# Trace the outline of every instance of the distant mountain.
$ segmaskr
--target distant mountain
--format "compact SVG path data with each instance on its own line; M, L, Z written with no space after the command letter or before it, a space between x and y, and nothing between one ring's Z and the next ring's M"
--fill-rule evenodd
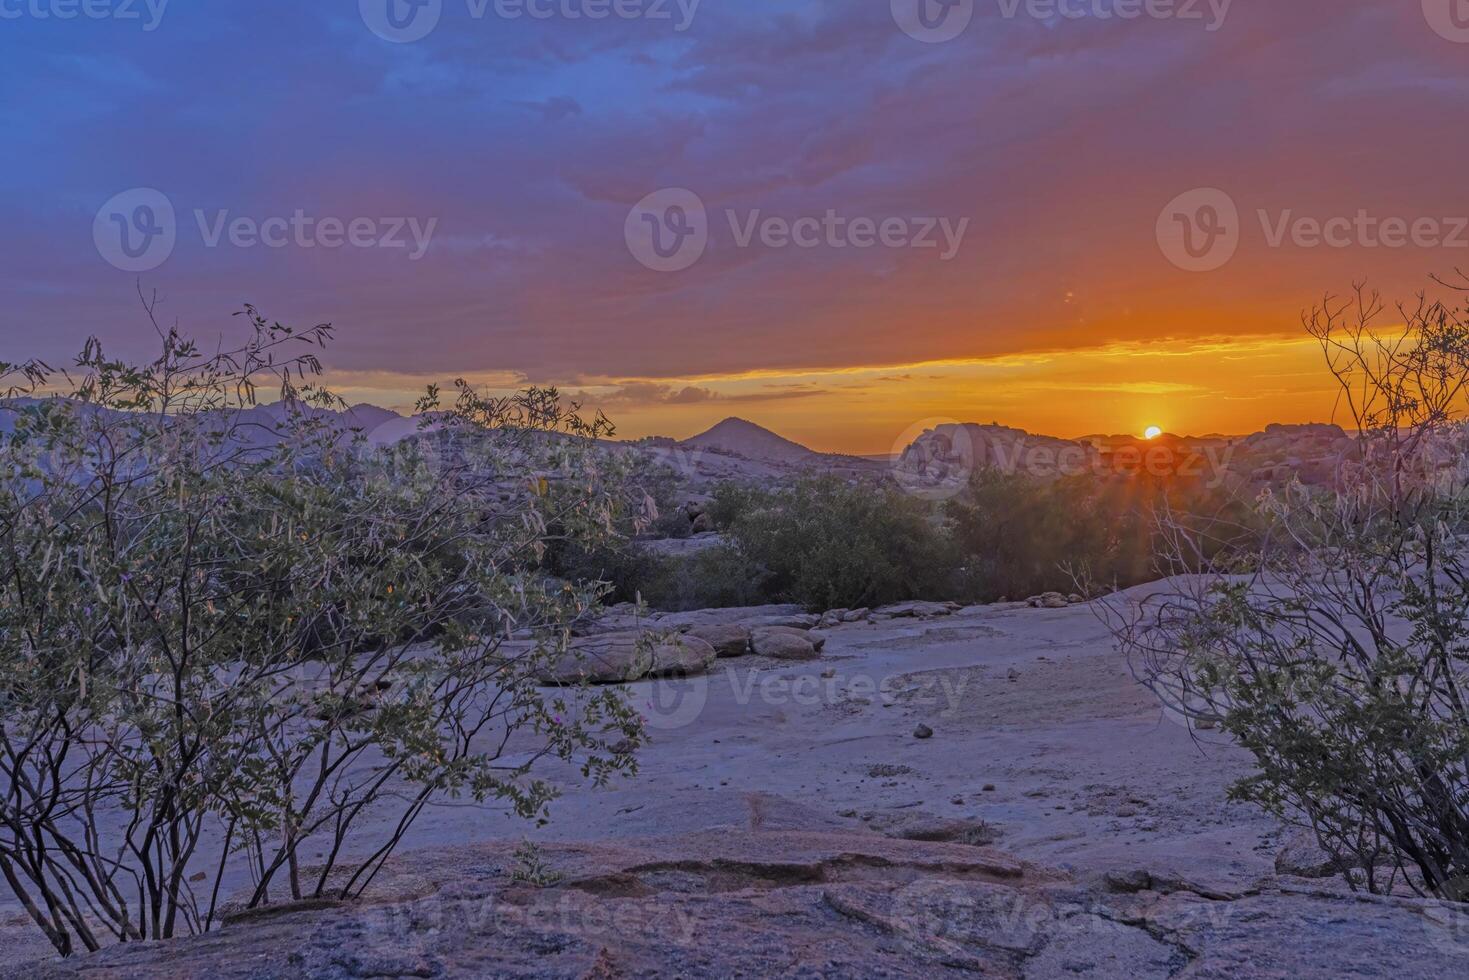
M679 443L682 448L708 450L731 453L753 460L787 463L812 462L821 455L756 424L737 418L728 418L702 433Z

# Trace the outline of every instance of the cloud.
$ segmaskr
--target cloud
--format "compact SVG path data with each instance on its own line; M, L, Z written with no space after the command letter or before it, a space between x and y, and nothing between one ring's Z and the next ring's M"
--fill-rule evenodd
M577 100L566 96L557 96L538 101L528 100L517 101L513 104L535 111L540 114L543 119L550 122L560 121L571 116L578 116L583 114L583 108Z
M815 385L807 383L766 384L762 390L723 392L707 387L640 381L623 382L607 392L579 392L573 396L575 400L610 407L630 407L698 405L713 402L736 403L756 403L809 397L821 394L825 391Z
M1040 21L985 10L960 39L929 46L904 38L883 2L747 0L702 6L685 32L652 20L474 19L451 3L438 30L418 44L387 45L364 28L353 4L210 4L170 13L159 32L64 30L25 18L6 24L11 44L0 72L50 94L0 105L12 164L0 172L0 279L16 299L0 335L5 349L61 362L96 333L121 353L142 352L156 339L135 305L136 278L102 263L90 237L97 206L127 186L162 189L185 219L174 255L142 283L163 293L162 314L209 339L238 327L227 318L246 298L283 323L335 322L340 339L322 355L333 370L438 378L497 372L530 379L641 379L588 386L625 405L673 406L799 399L832 430L855 422L820 390L770 389L704 379L1002 359L1018 364L1104 344L1181 361L1188 338L1273 336L1296 328L1296 311L1363 274L1394 297L1428 285L1423 275L1464 263L1447 251L1267 248L1253 217L1258 209L1318 218L1369 211L1412 218L1456 209L1469 130L1443 124L1462 113L1464 49L1433 34L1415 3L1344 5L1337 0L1236 4L1218 32L1186 20ZM194 208L259 219L275 215L439 219L434 239L419 262L387 249L208 248L188 223ZM973 222L953 262L916 249L738 247L726 215L820 216L830 209L848 217L933 216ZM1248 233L1232 263L1215 273L1191 276L1167 264L1153 236L1160 208L1178 192L1220 186L1237 199ZM622 240L628 209L651 190L690 187L708 204L714 234L704 258L680 274L657 274L636 263ZM1402 153L1400 141L1363 139L1375 132L1432 134L1433 153ZM1051 391L1020 391L1031 410L1050 412ZM238 59L241 37L272 57ZM1238 380L1250 364L1212 362Z
M605 394L591 394L583 392L576 398L611 406L684 405L706 402L718 398L717 393L710 389L693 386L679 386L650 382L628 382Z

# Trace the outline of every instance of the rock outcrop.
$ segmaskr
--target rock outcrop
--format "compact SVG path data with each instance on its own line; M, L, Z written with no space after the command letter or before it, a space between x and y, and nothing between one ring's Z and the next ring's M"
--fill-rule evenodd
M751 648L754 654L779 660L794 661L804 661L818 659L819 651L811 636L789 628L773 627L764 627L753 630L751 636Z
M1359 900L1329 891L1266 881L1247 892L1221 894L1146 872L1088 881L967 844L890 838L874 833L728 829L684 836L600 843L546 845L540 859L560 877L543 887L516 879L515 844L502 842L405 854L389 863L359 902L324 907L282 906L233 921L209 935L161 943L131 943L63 961L5 964L0 974L30 980L149 977L157 980L388 977L893 977L1100 978L1104 979L1389 976L1397 980L1440 980L1469 973L1469 945L1454 930L1453 910L1442 903L1402 899ZM954 836L937 824L934 836Z
M750 652L750 630L741 624L713 624L693 627L687 630L687 635L704 641L713 647L718 657L723 658L744 656Z
M652 646L643 640L640 632L615 632L577 639L562 657L540 669L536 680L545 685L573 685L582 683L611 684L630 682L646 676L654 665Z
M1097 449L1087 443L1036 435L1006 426L967 423L941 425L924 433L905 449L895 465L894 473L901 484L917 492L928 491L944 493L961 491L972 474L981 469L1046 478L1095 471L1098 457Z
M701 638L687 635L675 634L663 638L653 646L653 663L647 675L655 677L696 675L706 672L714 663L718 656L716 649L708 642Z

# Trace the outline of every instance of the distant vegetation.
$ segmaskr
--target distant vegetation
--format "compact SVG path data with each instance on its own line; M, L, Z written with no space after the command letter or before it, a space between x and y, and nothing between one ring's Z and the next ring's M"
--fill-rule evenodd
M615 592L624 599L639 595L655 607L680 609L757 602L793 602L818 610L871 606L917 598L985 602L1055 591L1109 591L1158 578L1159 514L1183 515L1204 534L1208 556L1253 534L1253 503L1202 482L1139 476L1042 478L981 469L972 475L967 491L948 502L934 503L905 493L894 484L816 477L775 489L729 484L717 488L707 513L725 540L714 548L685 557L661 558L630 542L615 555L603 555L600 566L615 572Z

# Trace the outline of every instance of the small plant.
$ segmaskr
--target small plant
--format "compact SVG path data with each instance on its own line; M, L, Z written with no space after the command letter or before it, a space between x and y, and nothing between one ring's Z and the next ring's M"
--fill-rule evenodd
M526 838L513 854L517 863L511 874L512 880L532 885L539 888L551 887L561 881L564 876L546 863L543 850L534 842Z

